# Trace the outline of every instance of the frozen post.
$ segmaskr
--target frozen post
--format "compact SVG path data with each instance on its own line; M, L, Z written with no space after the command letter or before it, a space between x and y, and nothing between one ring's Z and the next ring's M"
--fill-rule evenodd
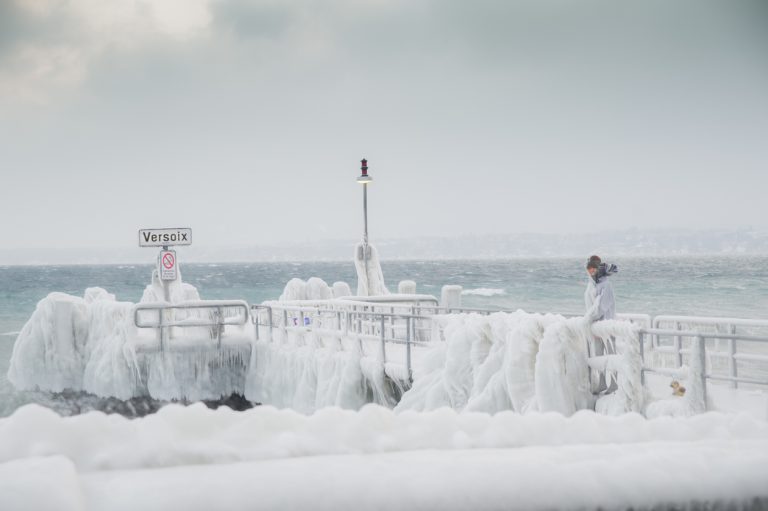
M157 266L154 274L163 288L163 300L169 304L172 300L170 284L179 280L177 257L175 250L169 247L181 245L187 246L192 244L192 231L188 228L166 228L162 229L139 229L139 247L161 247L157 260ZM161 326L160 333L162 341L163 330ZM167 311L169 320L171 311Z
M411 280L404 280L398 283L398 294L416 294L417 286L415 282Z
M453 309L457 309L461 307L461 295L463 288L459 285L443 285L441 292L441 306L449 310Z
M367 159L361 159L361 175L357 178L357 182L363 185L363 217L364 223L363 238L361 243L356 244L355 249L355 265L358 277L357 295L361 296L376 296L390 294L386 288L377 252L374 246L369 243L367 211L367 186L373 181L368 172Z
M368 244L368 232L367 209L367 187L370 182L372 182L372 178L368 174L367 160L365 158L361 160L361 175L357 178L357 182L363 185L363 196L364 230L363 237L362 254L359 254L359 259L364 260L365 264L366 275L368 275L368 262L370 258L370 250Z

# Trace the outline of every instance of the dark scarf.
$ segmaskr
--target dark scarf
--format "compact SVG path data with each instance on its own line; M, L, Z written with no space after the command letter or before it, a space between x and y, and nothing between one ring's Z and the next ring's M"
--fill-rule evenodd
M601 263L598 268L593 277L596 284L604 277L610 276L618 272L618 267L614 264Z

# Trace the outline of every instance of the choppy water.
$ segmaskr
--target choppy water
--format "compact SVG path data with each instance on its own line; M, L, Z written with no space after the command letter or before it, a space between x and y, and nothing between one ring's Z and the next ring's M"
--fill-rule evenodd
M768 256L735 258L709 257L652 259L648 258L622 258L612 261L619 265L620 273L613 278L618 311L654 314L680 314L768 319ZM383 262L383 270L390 289L396 289L398 280L415 279L420 293L439 295L443 284L461 284L468 293L462 298L465 306L511 309L521 308L533 312L583 313L583 290L586 283L583 261L568 259L521 259L501 261L437 261ZM152 265L115 265L83 266L0 267L0 416L6 415L22 404L33 401L56 406L64 413L70 401L37 393L16 393L5 377L16 335L34 310L36 303L50 292L59 291L82 296L86 287L101 286L124 301L138 301L151 273ZM242 299L255 303L278 297L289 278L319 276L330 283L341 279L355 285L354 265L350 262L308 263L192 264L181 266L184 280L196 286L204 299ZM99 408L101 403L95 402L80 408Z

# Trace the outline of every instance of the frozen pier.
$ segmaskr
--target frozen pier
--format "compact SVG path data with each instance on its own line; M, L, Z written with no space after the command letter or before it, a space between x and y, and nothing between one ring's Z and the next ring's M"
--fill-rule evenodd
M357 409L370 402L398 410L431 410L446 406L462 411L556 411L567 415L589 408L605 414L688 415L708 410L751 411L764 417L768 409L765 390L768 380L768 321L728 318L632 315L593 324L580 317L510 311L468 309L455 302L444 304L431 295L393 294L369 297L333 297L333 292L347 292L348 286L329 286L317 278L295 298L301 282L289 284L281 300L251 305L239 300L201 300L195 288L181 283L172 295L176 302L158 301L151 285L145 293L146 301L134 304L115 301L113 296L97 288L89 289L83 298L54 293L43 300L17 339L8 378L20 389L77 390L124 399L145 396L166 400L218 399L236 392L249 400L310 413L327 406ZM683 396L673 396L669 384L675 379L687 390ZM593 352L596 342L603 343L607 354L596 357Z

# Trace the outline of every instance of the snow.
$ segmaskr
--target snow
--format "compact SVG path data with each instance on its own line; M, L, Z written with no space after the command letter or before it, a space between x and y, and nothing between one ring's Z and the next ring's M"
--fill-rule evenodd
M7 510L62 511L77 511L85 509L84 498L81 489L81 481L71 460L63 456L32 456L0 464L0 509Z
M83 492L91 509L127 511L181 509L190 511L279 509L344 510L408 509L430 511L519 509L523 510L652 508L657 509L761 509L766 503L765 454L751 450L765 444L713 441L695 451L665 442L625 447L619 452L613 446L510 449L406 452L368 455L325 456L216 466L193 466L141 471L99 472L82 476ZM632 474L624 478L616 474Z
M583 410L569 417L554 413L461 413L445 408L429 412L398 413L378 405L367 405L357 412L328 407L310 416L265 406L238 413L225 408L211 410L200 404L187 407L171 404L144 418L133 420L97 412L66 418L37 405L27 405L0 422L0 509L254 509L297 508L330 509L376 509L396 507L415 509L536 509L602 507L608 509L694 502L748 503L755 497L768 504L768 423L743 415L708 413L686 418L645 419L636 413L614 418Z

